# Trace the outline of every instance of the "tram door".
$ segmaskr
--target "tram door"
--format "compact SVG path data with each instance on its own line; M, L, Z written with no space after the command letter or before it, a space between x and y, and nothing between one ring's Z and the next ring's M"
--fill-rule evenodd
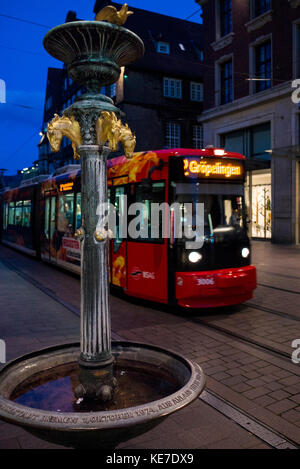
M127 244L126 239L122 239L122 227L121 225L122 221L119 216L116 216L116 230L115 237L110 244L110 273L111 271L110 278L112 284L123 288L127 288L127 280L126 257L126 246ZM113 203L116 214L123 213L126 207L126 203L125 186L116 186L110 190L109 200Z
M141 204L136 216L128 217L129 221L129 227L132 222L137 230L135 234L129 228L129 233L127 247L128 291L129 294L167 303L168 299L168 281L167 258L167 240L164 235L164 214L157 208L166 201L166 189L164 181L153 181L150 189L144 188L142 184L136 184L132 201ZM154 209L156 205L156 213Z
M46 260L50 260L56 263L55 235L56 231L55 229L56 219L56 202L57 196L46 196L45 201L45 212L44 235L44 239L42 257Z

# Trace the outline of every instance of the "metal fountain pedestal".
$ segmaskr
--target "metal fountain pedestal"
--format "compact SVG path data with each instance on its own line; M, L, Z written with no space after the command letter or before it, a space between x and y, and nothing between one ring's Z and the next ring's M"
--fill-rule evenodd
M98 205L107 202L107 156L121 141L126 156L131 158L135 144L135 137L127 126L119 120L120 113L111 99L97 93L102 86L116 82L120 75L121 67L143 56L144 47L140 38L122 26L129 14L128 8L125 4L118 13L114 7L107 7L97 15L96 21L77 21L60 25L45 35L44 46L49 53L66 64L71 78L87 88L87 93L79 97L74 104L65 110L62 117L57 116L48 124L47 135L53 152L58 151L64 135L72 141L75 158L81 159L82 171L82 227L75 233L82 243L81 284L81 329L80 344L69 344L53 347L24 356L6 365L0 372L0 418L23 428L45 440L72 447L113 448L121 442L149 430L169 415L194 401L203 390L205 382L204 374L199 366L172 352L151 345L122 342L111 342L111 332L109 306L108 249L110 231L99 226ZM46 407L16 403L16 397L26 393L28 389L35 391L41 383L47 382L50 386L58 377L72 383L72 395L71 410L63 411L56 409L56 401L52 402L50 396ZM152 383L165 384L171 391L158 394ZM121 374L137 377L128 380L124 389L121 385ZM147 391L139 376L145 376L151 385ZM90 406L87 411L77 406L82 401ZM117 381L116 370L122 370Z
M75 391L77 397L97 398L105 401L111 399L116 385L113 375L113 357L111 349L111 332L109 308L108 275L108 236L102 240L97 234L97 226L98 220L97 209L99 205L107 203L107 154L111 151L107 148L101 148L96 145L82 145L77 148L82 160L82 173L81 177L82 191L82 208L83 218L81 238L82 248L81 282L81 354L79 359L81 384ZM102 370L100 375L98 369Z

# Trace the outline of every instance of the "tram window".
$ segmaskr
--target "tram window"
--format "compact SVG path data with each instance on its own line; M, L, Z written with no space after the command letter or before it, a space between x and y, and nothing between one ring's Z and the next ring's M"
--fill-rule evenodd
M122 238L121 233L122 228L120 224L120 219L122 218L117 215L124 212L125 208L125 190L124 186L120 186L115 188L115 201L114 205L116 214L117 214L116 219L116 230L114 242L114 251L116 252L122 242ZM109 196L110 198L110 193Z
M65 233L68 235L72 235L74 232L73 225L74 203L74 193L69 193L61 196L59 198L58 214L57 221L57 228L58 232Z
M140 236L137 238L133 238L145 242L162 242L163 238L162 230L163 224L163 213L164 212L160 211L159 216L159 227L152 227L152 231L151 228L152 224L151 215L151 206L153 203L158 204L162 204L165 200L165 182L153 182L151 186L151 190L146 193L142 186L137 184L135 194L135 202L139 203L143 203L145 208L143 213L139 214L141 222L137 226L137 231L143 232L146 236ZM152 237L154 232L158 233L159 237Z
M49 197L45 199L45 224L44 231L47 238L48 240L49 238L49 221L50 203L50 199Z
M7 203L3 203L3 229L5 230L7 229L7 225L8 219L7 221L8 215L8 205Z
M76 230L81 227L82 222L81 207L81 193L77 193L76 196L76 207L75 224L75 230Z
M10 202L9 205L9 211L8 224L10 225L14 225L15 215L15 204L14 202Z
M56 198L57 197L53 196L51 198L50 218L50 239L52 239L54 235L55 229L55 221L56 203ZM49 202L50 204L50 200L49 198Z
M18 201L16 202L15 215L15 225L17 226L21 226L22 224L22 213L23 201Z
M224 207L224 224L232 226L238 228L238 227L242 227L243 223L243 201L242 197L231 197L230 199L226 198L223 199Z
M196 203L204 203L204 212L205 234L213 235L213 233L224 230L224 228L231 227L237 229L241 229L245 227L245 217L244 200L242 194L242 187L236 186L225 186L217 184L195 186L186 184L182 185L178 184L176 188L176 192L175 201L182 203L193 203L193 213L196 213L195 206ZM182 223L186 222L184 211L182 213ZM193 225L197 222L192 219ZM182 204L182 211L184 206Z
M23 207L22 222L22 226L25 227L30 227L31 217L31 201L29 200L25 201L23 201Z

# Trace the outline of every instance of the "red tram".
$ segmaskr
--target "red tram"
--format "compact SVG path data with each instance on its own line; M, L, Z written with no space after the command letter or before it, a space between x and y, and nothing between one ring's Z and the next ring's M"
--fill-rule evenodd
M251 298L256 287L256 269L251 264L250 242L247 234L246 215L244 199L245 159L242 155L211 148L205 150L175 149L135 153L131 161L122 156L108 161L108 196L116 211L120 211L126 202L128 205L139 202L149 206L153 203L180 203L204 204L204 243L200 249L187 249L185 239L172 237L166 237L160 225L158 238L124 236L117 222L115 238L110 241L110 281L112 285L123 290L127 295L167 304L176 304L189 308L201 308L225 306L241 303ZM2 192L2 242L70 270L80 273L80 243L75 237L75 232L81 225L81 204L80 169L72 168L67 172L53 176L37 184ZM150 233L151 217L147 218ZM182 221L185 215L182 211Z

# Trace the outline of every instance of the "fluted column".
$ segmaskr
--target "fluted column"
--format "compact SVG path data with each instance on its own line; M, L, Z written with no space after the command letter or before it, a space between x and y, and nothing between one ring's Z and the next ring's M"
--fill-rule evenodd
M95 233L98 221L97 208L99 204L107 202L107 156L110 150L106 147L100 147L96 145L82 145L77 148L81 158L82 174L81 178L82 190L82 229L83 227L81 270L81 349L80 364L88 366L105 366L113 361L111 349L111 330L109 308L108 250L108 239L99 242L95 237Z

